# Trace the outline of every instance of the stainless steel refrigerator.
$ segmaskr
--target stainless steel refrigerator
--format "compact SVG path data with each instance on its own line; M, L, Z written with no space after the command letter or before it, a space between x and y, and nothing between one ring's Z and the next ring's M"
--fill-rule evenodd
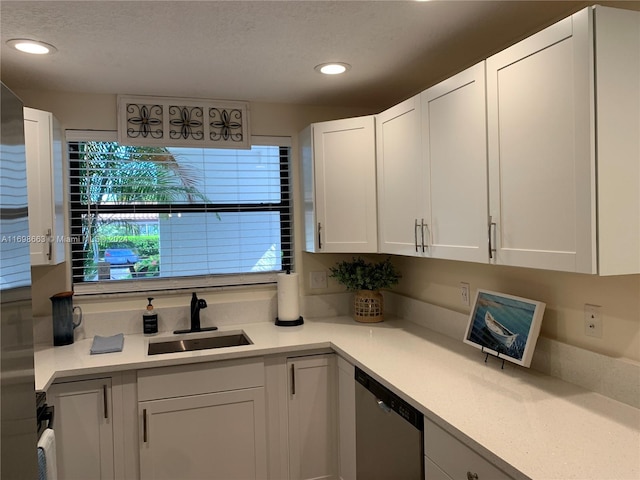
M1 118L0 141L0 375L0 479L5 480L36 479L38 475L37 458L37 434L33 347L33 323L31 303L31 279L29 249L28 209L23 110L23 103L2 82L0 101Z

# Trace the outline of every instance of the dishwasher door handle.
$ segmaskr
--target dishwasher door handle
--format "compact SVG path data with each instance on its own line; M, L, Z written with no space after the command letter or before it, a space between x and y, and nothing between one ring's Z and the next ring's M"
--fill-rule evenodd
M377 398L376 399L376 400L378 407L386 413L390 413L391 412L391 408L390 407L386 405L384 401Z

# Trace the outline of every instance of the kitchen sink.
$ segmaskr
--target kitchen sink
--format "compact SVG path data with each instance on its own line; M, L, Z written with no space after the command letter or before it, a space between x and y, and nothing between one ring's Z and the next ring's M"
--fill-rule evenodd
M241 331L239 332L232 332L220 333L212 336L193 338L184 338L149 343L148 351L148 355L193 351L219 348L223 348L254 344L245 333Z

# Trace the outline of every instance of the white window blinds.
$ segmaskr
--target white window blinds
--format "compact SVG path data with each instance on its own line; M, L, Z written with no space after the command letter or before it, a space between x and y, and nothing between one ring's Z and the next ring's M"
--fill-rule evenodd
M290 139L254 137L251 150L126 146L87 134L79 135L67 134L69 150L71 237L78 239L72 246L74 288L78 292L106 292L136 289L164 289L274 282L276 273L293 268L293 237L289 179ZM131 282L150 282L144 286Z

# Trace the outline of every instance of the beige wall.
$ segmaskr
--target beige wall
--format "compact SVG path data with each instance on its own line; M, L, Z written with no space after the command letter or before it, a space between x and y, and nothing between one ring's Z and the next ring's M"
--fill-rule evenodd
M392 257L404 276L395 290L399 293L467 314L470 309L460 302L459 282L468 282L474 294L478 288L498 291L542 301L547 304L541 335L607 355L640 361L640 275L613 277L603 277L439 260ZM308 294L318 294L342 291L341 286L330 280L328 290L309 290L308 272L327 270L338 260L352 257L348 255L307 254L299 250L302 243L302 220L297 150L297 133L308 124L312 122L371 113L363 110L267 104L251 104L252 133L258 135L291 136L293 141L294 198L297 269L303 278L303 291ZM116 97L112 95L83 95L26 91L15 89L27 106L52 111L66 128L115 130L116 126ZM38 315L50 315L49 295L70 287L67 264L56 267L41 267L33 270L34 311ZM603 321L603 335L601 339L589 337L584 334L584 307L587 303L601 306ZM154 302L158 308L170 304L187 305L188 294ZM96 311L110 308L111 301L99 300L86 305ZM135 308L144 303L136 298L117 302L122 307ZM255 291L255 295L273 295L272 290L262 288Z
M640 275L605 277L530 269L428 259L397 258L395 263L404 274L397 291L412 297L465 313L469 313L470 308L463 305L460 299L460 282L470 283L472 291L472 298L478 288L512 294L545 302L546 306L541 332L543 336L615 357L625 357L640 361ZM584 304L600 305L603 321L603 335L600 339L586 336L584 332Z
M469 315L471 307L463 305L460 296L460 282L470 283L472 302L478 288L510 294L545 302L546 306L540 335L612 357L623 357L640 362L640 275L606 277L531 269L422 258L392 256L392 261L402 275L400 282L393 290L397 293ZM603 338L588 337L584 332L584 304L600 305L603 322ZM333 266L337 260L351 258L346 255L323 255L303 253L304 264L307 272L320 270ZM329 292L338 292L344 290L333 279L329 279ZM383 260L386 255L367 256L367 260ZM313 290L310 294L326 292Z

